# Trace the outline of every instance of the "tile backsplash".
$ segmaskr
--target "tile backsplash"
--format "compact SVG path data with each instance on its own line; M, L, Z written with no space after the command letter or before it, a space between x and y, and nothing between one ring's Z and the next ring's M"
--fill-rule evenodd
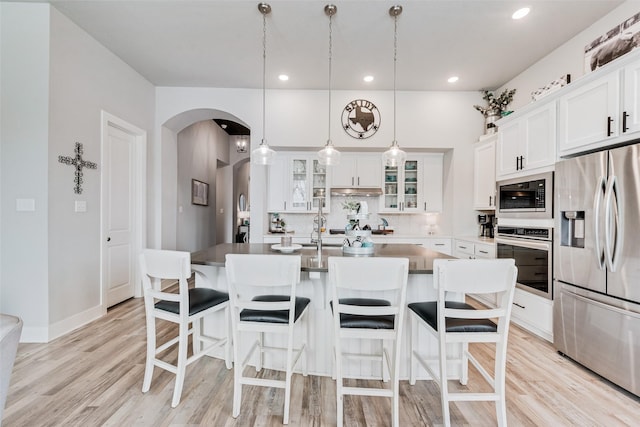
M438 226L439 214L429 214L425 213L415 214L378 213L380 200L374 197L358 198L351 198L339 196L333 196L331 200L330 213L325 212L327 235L330 229L337 229L344 228L348 222L347 217L347 211L343 210L342 203L347 200L365 200L368 205L370 216L369 221L361 221L361 225L369 224L375 230L382 222L381 218L385 218L393 229L395 235L428 236L431 229L435 235L442 234ZM287 225L286 229L294 231L296 235L311 235L313 228L313 219L317 213L281 213L280 217L284 219ZM429 226L430 222L435 224Z

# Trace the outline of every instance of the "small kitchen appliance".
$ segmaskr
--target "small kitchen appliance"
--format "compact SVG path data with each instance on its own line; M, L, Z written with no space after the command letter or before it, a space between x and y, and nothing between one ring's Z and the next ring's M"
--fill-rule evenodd
M478 215L479 231L479 237L494 238L494 231L495 215L482 214L484 215Z

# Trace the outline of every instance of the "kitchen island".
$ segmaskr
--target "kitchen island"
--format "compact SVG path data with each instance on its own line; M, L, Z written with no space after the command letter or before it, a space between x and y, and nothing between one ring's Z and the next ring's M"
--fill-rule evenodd
M301 281L297 289L297 295L311 298L312 302L308 315L309 327L308 347L309 355L309 374L328 376L332 374L333 359L332 350L332 315L329 304L331 294L327 278L327 259L332 256L354 256L343 254L341 247L323 247L321 254L313 247L305 247L289 255L301 255ZM437 295L433 285L433 261L439 258L448 259L453 257L410 244L376 244L374 248L374 257L404 257L409 259L409 275L407 289L407 303L418 301L435 300ZM204 274L196 274L196 286L209 287L226 290L225 256L229 253L238 254L281 254L271 248L271 244L229 244L218 245L192 254L192 268ZM401 379L409 379L409 334L419 334L420 351L437 358L437 342L427 330L410 331L408 311L405 311L404 328L401 347ZM380 374L379 363L348 361L344 366L349 376L361 378L378 378ZM353 340L347 344L347 352L366 352L373 344L367 341ZM284 370L284 361L276 355L266 354L264 367ZM215 330L219 330L223 319L211 319L204 330L215 335ZM283 341L276 337L269 341L270 337L266 337L267 344L282 345ZM235 345L248 346L254 341L248 337ZM465 295L451 295L450 300L463 301ZM427 378L427 373L420 368L418 378ZM246 355L246 349L242 348L241 353ZM457 372L456 368L452 366L452 372ZM221 353L212 356L222 357ZM295 338L299 342L300 336Z

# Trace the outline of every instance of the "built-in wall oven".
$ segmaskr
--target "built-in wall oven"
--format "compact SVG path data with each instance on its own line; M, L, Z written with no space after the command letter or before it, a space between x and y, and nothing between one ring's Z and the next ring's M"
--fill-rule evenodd
M552 250L553 246L552 241L553 229L548 227L503 226L498 225L495 239L498 258L513 258L518 269L518 274L516 286L524 290L549 299L553 299Z

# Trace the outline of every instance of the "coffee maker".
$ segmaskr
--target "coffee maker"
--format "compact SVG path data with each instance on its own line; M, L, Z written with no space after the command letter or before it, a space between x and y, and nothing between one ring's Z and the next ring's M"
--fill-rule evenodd
M494 229L495 215L481 214L483 215L478 215L478 221L480 225L479 230L479 236L481 237L494 238Z

